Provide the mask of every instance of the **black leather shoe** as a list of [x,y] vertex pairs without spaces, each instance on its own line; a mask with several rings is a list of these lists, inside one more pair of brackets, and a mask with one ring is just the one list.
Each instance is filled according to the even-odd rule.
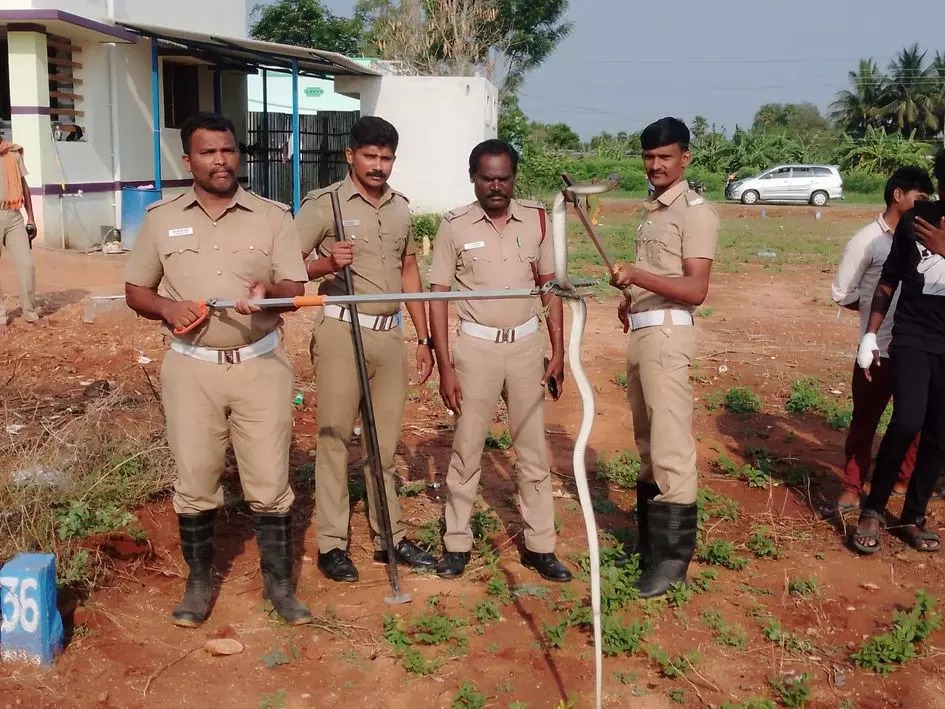
[[356,568],[345,550],[335,548],[324,554],[319,553],[318,558],[318,567],[328,579],[339,582],[357,582],[359,577]]
[[442,557],[437,563],[435,569],[438,576],[447,579],[459,578],[464,572],[466,566],[470,559],[471,552],[453,552],[445,551]]
[[[394,546],[395,553],[398,563],[415,568],[426,569],[431,569],[435,567],[437,562],[435,558],[430,554],[422,549],[411,540],[403,539]],[[387,555],[386,551],[376,551],[374,554],[374,561],[378,563],[387,563]]]
[[572,580],[572,574],[556,557],[554,553],[537,553],[526,549],[522,556],[522,564],[528,568],[534,569],[545,579],[558,582],[566,582]]

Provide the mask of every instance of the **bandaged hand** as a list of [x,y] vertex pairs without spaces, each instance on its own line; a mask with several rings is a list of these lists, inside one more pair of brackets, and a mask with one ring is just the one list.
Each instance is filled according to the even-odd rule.
[[867,372],[873,364],[879,360],[879,348],[877,342],[877,338],[875,333],[866,333],[861,340],[856,357],[857,365]]

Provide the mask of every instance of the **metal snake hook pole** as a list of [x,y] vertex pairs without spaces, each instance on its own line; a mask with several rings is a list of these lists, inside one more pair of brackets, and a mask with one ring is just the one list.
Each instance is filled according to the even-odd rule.
[[[384,598],[388,604],[401,604],[408,603],[412,600],[410,595],[401,592],[399,577],[386,489],[368,376],[363,342],[356,304],[352,303],[348,306],[351,317],[351,327],[361,392],[361,405],[363,430],[366,435],[367,450],[372,472],[374,476],[377,501],[371,499],[371,504],[378,504],[378,514],[386,547],[388,575],[393,596]],[[345,241],[344,225],[337,192],[333,191],[330,194],[333,212],[336,241]],[[343,270],[346,291],[349,296],[354,294],[353,278],[350,266],[345,266]]]
[[569,185],[567,189],[557,194],[552,207],[552,228],[556,281],[560,289],[559,295],[567,300],[572,314],[572,322],[568,348],[570,368],[582,400],[583,414],[573,453],[573,469],[587,534],[590,560],[591,592],[595,652],[596,708],[600,709],[602,698],[602,645],[600,583],[600,556],[596,521],[594,515],[585,462],[586,450],[595,414],[595,404],[592,386],[584,371],[581,359],[581,349],[587,313],[585,301],[578,293],[568,274],[568,263],[566,217],[568,193],[572,195],[597,194],[614,188],[613,181],[600,184]]

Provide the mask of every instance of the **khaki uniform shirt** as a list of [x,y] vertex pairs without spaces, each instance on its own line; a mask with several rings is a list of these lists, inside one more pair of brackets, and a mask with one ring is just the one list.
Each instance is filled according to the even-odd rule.
[[[455,209],[444,216],[434,243],[430,283],[451,288],[455,278],[459,290],[489,290],[535,288],[537,275],[550,275],[554,273],[553,242],[546,223],[546,237],[542,238],[542,219],[547,219],[542,203],[512,200],[504,229],[500,233],[478,202]],[[457,301],[457,313],[461,319],[496,328],[510,328],[522,325],[540,312],[541,301],[537,296],[533,298],[498,300]]]
[[[719,225],[719,220],[714,208],[695,192],[689,189],[688,183],[683,180],[654,200],[645,202],[646,217],[638,230],[635,267],[660,276],[673,277],[683,277],[683,260],[694,258],[714,259]],[[695,306],[679,303],[637,286],[632,286],[631,297],[631,312],[635,313],[663,309],[695,310]]]
[[[7,188],[6,171],[0,161],[0,203],[6,201],[7,197]],[[18,163],[21,173],[24,177],[28,175],[21,151],[14,154]],[[31,195],[25,194],[23,199],[29,200]]]
[[[416,246],[410,236],[410,222],[409,203],[404,195],[388,187],[377,208],[364,199],[349,176],[343,180],[328,187],[308,193],[302,201],[297,219],[297,224],[303,255],[316,251],[319,257],[328,257],[336,237],[330,192],[337,189],[346,237],[353,242],[354,253],[351,269],[355,295],[402,292],[403,258],[416,253]],[[327,275],[319,286],[319,293],[331,296],[345,295],[344,276],[340,273]],[[371,315],[392,315],[400,310],[399,303],[370,303],[357,306],[359,313]]]
[[[192,188],[182,195],[166,199],[149,206],[126,267],[126,283],[149,288],[162,288],[163,294],[174,300],[242,299],[248,297],[247,282],[276,282],[286,280],[304,283],[308,280],[295,227],[287,206],[267,200],[240,188],[223,214],[216,222],[205,212]],[[212,312],[208,322],[179,338],[191,344],[216,349],[241,347],[257,341],[278,327],[282,323],[281,315],[266,310],[247,316],[229,309]]]

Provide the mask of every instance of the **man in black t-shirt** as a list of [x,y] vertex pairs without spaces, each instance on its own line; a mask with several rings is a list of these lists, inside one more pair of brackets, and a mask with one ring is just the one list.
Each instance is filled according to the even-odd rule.
[[[870,493],[863,504],[858,526],[850,539],[855,549],[870,555],[880,549],[880,534],[885,522],[884,514],[900,467],[911,441],[921,430],[921,437],[915,466],[897,528],[905,542],[917,550],[927,552],[939,551],[941,543],[938,535],[925,529],[926,510],[940,472],[945,468],[945,150],[936,157],[934,169],[940,196],[939,202],[922,204],[905,214],[895,231],[892,246],[873,298],[868,326],[859,347],[857,362],[869,379],[869,368],[880,359],[875,337],[885,317],[897,287],[901,286],[892,332],[891,359],[893,370],[893,416],[879,449]],[[919,210],[927,219],[917,216]]]

